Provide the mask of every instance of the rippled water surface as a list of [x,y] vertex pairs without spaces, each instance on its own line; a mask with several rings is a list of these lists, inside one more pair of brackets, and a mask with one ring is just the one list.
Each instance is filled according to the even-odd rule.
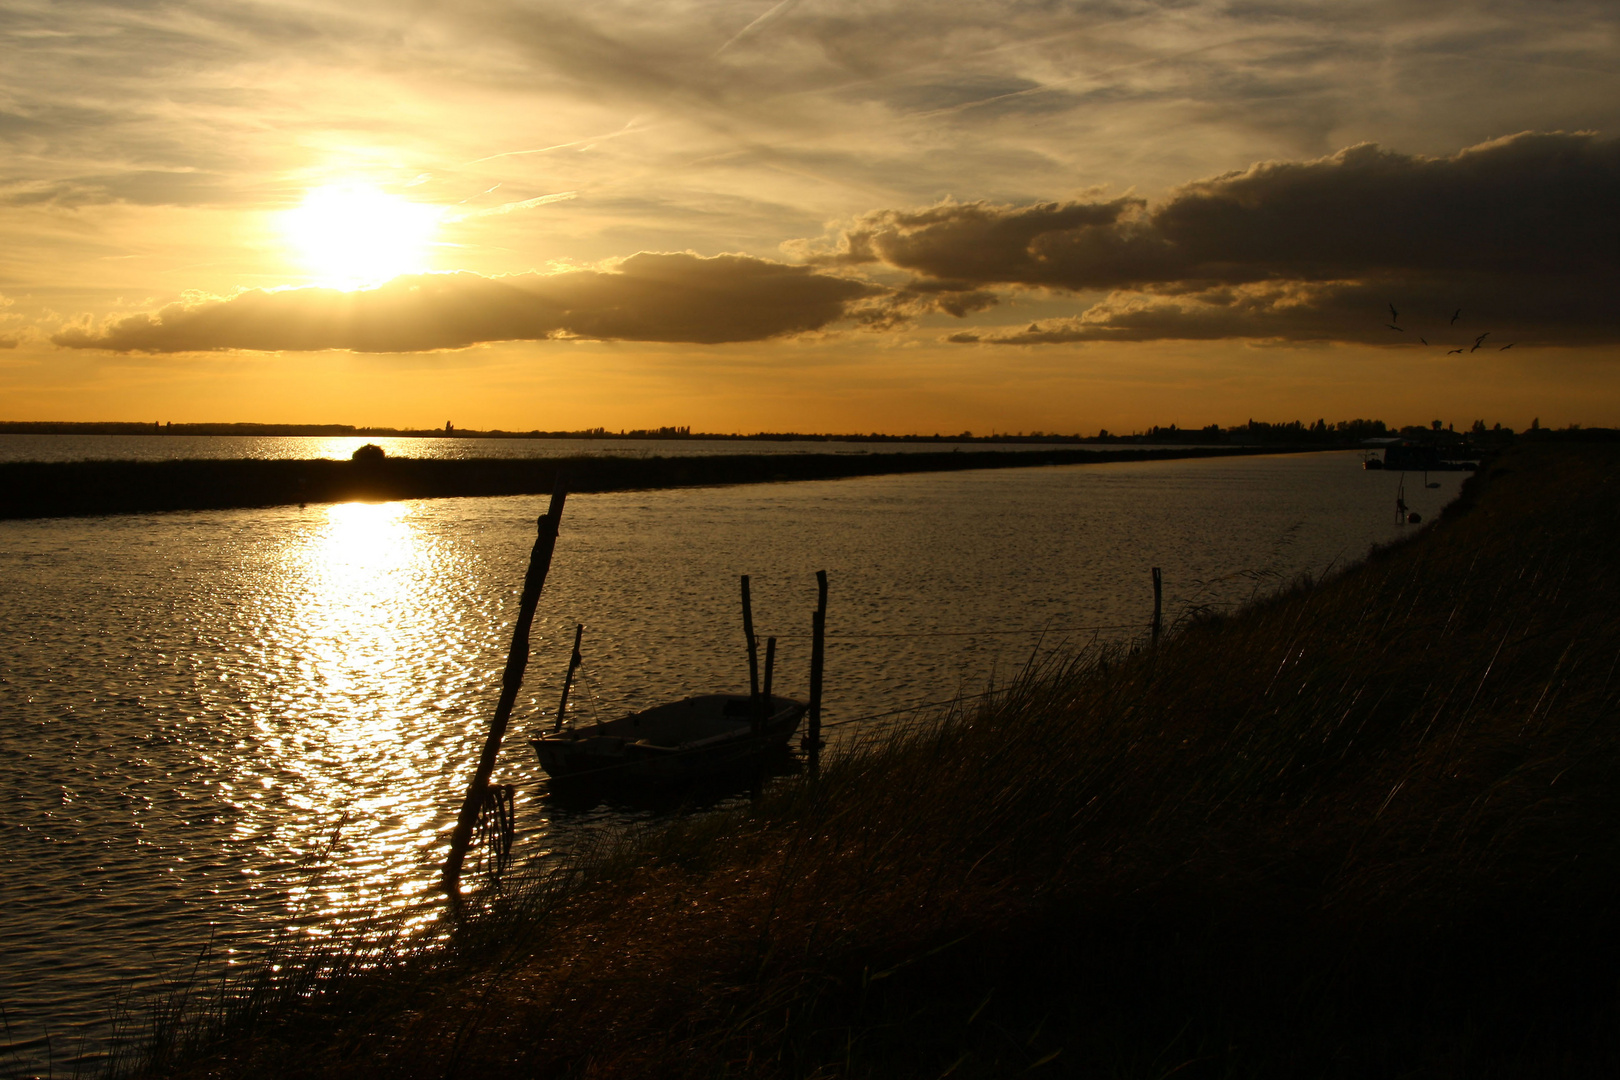
[[356,448],[372,442],[394,457],[470,459],[475,458],[540,458],[578,456],[662,457],[744,454],[853,454],[1000,449],[1038,451],[1043,445],[1026,443],[1000,444],[935,442],[852,442],[678,439],[600,439],[336,436],[61,435],[0,433],[0,461],[140,460],[261,458],[266,459],[348,459]]
[[[436,919],[435,870],[493,703],[541,499],[509,497],[0,523],[0,996],[12,1049],[0,1069],[41,1068],[48,1050],[56,1066],[101,1046],[115,993],[174,972],[210,940],[217,955],[242,957],[280,933],[327,935],[381,914],[412,925]],[[519,784],[520,859],[564,848],[614,814],[569,814],[534,796],[541,775],[521,735],[554,708],[575,621],[586,623],[584,676],[572,706],[584,720],[695,693],[747,685],[736,575],[751,574],[759,633],[781,637],[777,686],[803,693],[816,568],[831,575],[826,719],[850,719],[980,688],[1043,649],[1142,633],[1151,612],[1150,566],[1163,567],[1169,617],[1194,604],[1236,604],[1272,582],[1353,559],[1408,528],[1392,524],[1396,474],[1361,472],[1356,453],[1055,467],[571,497],[535,627],[533,663],[496,778]],[[1441,474],[1437,490],[1410,478],[1406,500],[1430,518],[1455,492],[1459,474]]]

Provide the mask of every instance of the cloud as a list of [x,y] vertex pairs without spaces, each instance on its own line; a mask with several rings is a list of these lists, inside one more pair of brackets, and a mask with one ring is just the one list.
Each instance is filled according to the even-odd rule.
[[[1017,345],[1110,341],[1117,342],[1162,339],[1211,340],[1238,338],[1329,341],[1345,337],[1345,328],[1365,320],[1367,309],[1382,310],[1382,295],[1370,295],[1366,286],[1353,282],[1304,283],[1288,282],[1224,286],[1177,295],[1166,295],[1137,290],[1116,291],[1078,316],[1040,320],[1023,327],[968,331],[947,336],[948,342]],[[1381,334],[1367,338],[1383,343],[1393,340],[1416,345],[1420,340],[1415,328],[1411,334],[1379,327]]]
[[237,197],[217,174],[176,170],[132,170],[121,173],[79,176],[51,181],[9,182],[0,180],[0,205],[20,206],[50,204],[68,208],[117,202],[147,206],[193,206],[222,203]]
[[[1075,316],[1040,320],[1025,326],[978,329],[950,334],[945,340],[962,344],[1036,345],[1075,342],[1238,339],[1278,342],[1352,342],[1472,351],[1476,336],[1489,331],[1491,345],[1577,345],[1613,342],[1620,333],[1612,313],[1605,313],[1595,295],[1571,290],[1565,278],[1554,276],[1508,289],[1485,276],[1437,281],[1416,277],[1326,282],[1258,282],[1173,293],[1119,289]],[[1396,330],[1388,320],[1391,296],[1402,313]]]
[[1407,156],[1364,143],[1309,162],[1271,162],[1185,185],[1155,208],[1136,198],[1011,206],[947,202],[919,210],[870,212],[843,229],[831,244],[798,243],[796,249],[811,266],[883,264],[961,288],[1016,286],[1074,292],[1113,290],[1116,294],[1061,328],[954,335],[951,340],[1039,341],[1165,337],[1275,337],[1292,339],[1389,340],[1387,302],[1431,318],[1460,306],[1545,341],[1620,341],[1614,298],[1620,279],[1620,141],[1581,133],[1523,133],[1440,157]]
[[316,288],[245,292],[231,298],[170,305],[157,312],[124,317],[100,327],[75,327],[56,334],[51,340],[62,347],[157,353],[228,350],[402,352],[462,348],[482,342],[568,338],[711,344],[760,340],[816,330],[845,317],[856,303],[882,295],[875,287],[808,268],[733,254],[705,258],[690,253],[639,253],[608,271],[582,270],[491,278],[468,273],[405,276],[376,289],[352,292]]
[[[15,301],[5,295],[0,295],[0,322],[7,322],[21,318],[17,315],[4,310],[15,305]],[[0,333],[0,350],[16,349],[21,343],[21,339],[13,335],[5,333]]]

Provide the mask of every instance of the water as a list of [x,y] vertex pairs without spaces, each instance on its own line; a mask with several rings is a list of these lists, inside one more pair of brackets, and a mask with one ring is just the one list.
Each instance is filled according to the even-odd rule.
[[668,440],[339,436],[245,436],[0,434],[0,461],[141,460],[266,458],[271,459],[348,459],[356,448],[372,442],[393,457],[466,459],[477,458],[538,458],[580,456],[653,457],[758,454],[850,454],[963,451],[993,449],[1037,452],[1060,445],[1073,450],[1074,444],[995,444],[944,442],[846,442],[677,439]]
[[[216,955],[241,961],[278,934],[332,936],[378,916],[421,928],[437,919],[436,870],[495,696],[540,499],[503,497],[0,523],[0,997],[13,1045],[50,1035],[54,1068],[101,1050],[114,995],[180,969],[211,939]],[[544,859],[616,815],[607,809],[572,815],[534,797],[540,774],[521,735],[554,710],[575,621],[586,623],[584,677],[570,705],[584,721],[688,694],[747,685],[736,575],[751,574],[758,632],[781,637],[777,686],[803,693],[816,568],[831,576],[826,712],[829,723],[977,690],[1044,650],[1142,634],[1151,614],[1150,566],[1163,567],[1168,618],[1194,605],[1230,605],[1301,571],[1320,571],[1410,529],[1392,524],[1396,474],[1361,471],[1357,453],[1069,466],[570,497],[534,632],[534,661],[496,777],[519,785],[520,860]],[[1429,518],[1455,493],[1460,474],[1440,474],[1438,490],[1409,482],[1407,501]],[[0,1058],[0,1069],[44,1069],[46,1050],[38,1042]]]

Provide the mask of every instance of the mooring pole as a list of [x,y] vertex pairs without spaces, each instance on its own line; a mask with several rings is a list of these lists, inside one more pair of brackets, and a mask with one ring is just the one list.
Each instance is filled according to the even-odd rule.
[[759,708],[760,690],[757,649],[757,640],[754,633],[753,625],[749,575],[741,575],[741,592],[743,624],[748,654],[751,710],[757,723]]
[[772,693],[773,674],[776,646],[776,640],[774,636],[767,637],[762,696],[764,703],[763,713],[769,716]]
[[583,629],[583,624],[576,624],[576,633],[559,705],[557,712],[553,731],[560,731],[563,724],[574,674],[582,660],[580,649]]
[[[767,638],[763,690],[755,699],[751,724],[753,731],[757,733],[763,731],[771,714],[771,698],[776,639],[772,636]],[[764,761],[762,757],[756,772],[752,795],[756,802],[763,791],[764,775]]]
[[1162,621],[1162,580],[1160,568],[1156,567],[1151,569],[1154,593],[1154,607],[1151,632],[1153,644],[1157,644],[1161,635]]
[[450,851],[443,869],[442,885],[454,896],[459,895],[459,880],[467,849],[481,810],[500,745],[520,688],[529,653],[529,635],[535,608],[551,562],[567,490],[559,477],[546,514],[538,519],[537,537],[531,553],[502,682],[502,690],[479,761],[451,837]]
[[808,754],[812,775],[819,769],[819,753],[821,746],[821,704],[824,661],[825,617],[828,592],[827,575],[825,569],[816,572],[818,587],[818,606],[812,617],[813,628],[808,715],[808,727],[803,746]]

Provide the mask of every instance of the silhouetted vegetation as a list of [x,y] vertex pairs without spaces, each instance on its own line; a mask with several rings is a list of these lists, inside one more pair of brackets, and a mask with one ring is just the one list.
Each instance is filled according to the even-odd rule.
[[1383,437],[1395,434],[1381,421],[1359,419],[1329,423],[1323,418],[1309,424],[1296,420],[1285,424],[1251,420],[1244,424],[1223,429],[1218,425],[1209,425],[1200,429],[1154,426],[1142,437],[1150,441],[1228,443],[1243,445],[1340,446],[1354,446],[1367,439]]
[[754,807],[635,831],[534,881],[491,894],[444,945],[413,952],[331,951],[236,984],[151,1045],[164,1072],[188,1054],[187,1075],[931,1077],[1023,1074],[1132,1077],[1611,1076],[1620,1064],[1619,928],[1620,572],[1611,553],[1620,518],[1620,449],[1531,444],[1471,479],[1439,524],[1321,583],[1303,581],[1231,618],[1194,617],[1156,648],[1083,649],[1062,665],[1028,673],[989,702],[905,724],[831,759],[820,778],[783,782]]
[[[356,437],[494,439],[563,439],[585,441],[738,441],[904,443],[1110,444],[1129,443],[1212,445],[1354,446],[1366,439],[1402,434],[1428,437],[1432,428],[1410,425],[1397,430],[1378,420],[1265,422],[1252,420],[1225,428],[1218,424],[1192,427],[1154,425],[1142,431],[1121,434],[1104,429],[1093,435],[1039,430],[977,434],[970,430],[954,433],[812,433],[781,431],[742,433],[694,433],[689,425],[613,430],[599,426],[585,429],[520,431],[461,429],[448,422],[443,429],[404,429],[331,424],[321,425],[241,423],[35,422],[0,422],[0,434],[286,437]],[[1496,423],[1488,432],[1482,419],[1470,429],[1473,434],[1489,436],[1486,446],[1512,439],[1513,430]],[[1432,432],[1442,432],[1442,424],[1435,420]]]

